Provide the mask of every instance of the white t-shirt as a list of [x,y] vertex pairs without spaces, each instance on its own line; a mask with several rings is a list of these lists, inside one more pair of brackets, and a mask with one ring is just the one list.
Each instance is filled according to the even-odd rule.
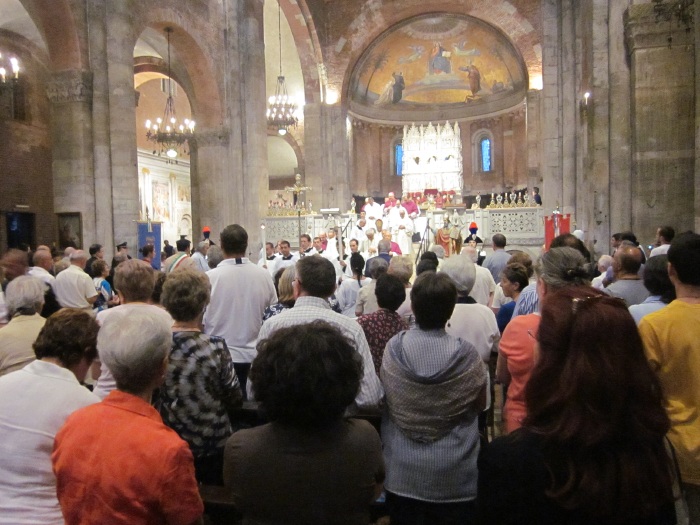
[[99,402],[100,399],[80,384],[72,372],[54,364],[37,360],[18,370],[0,378],[0,461],[0,524],[16,525],[21,524],[63,525],[64,521],[56,494],[56,480],[52,470],[51,456],[55,435],[70,414],[80,408]]
[[264,312],[267,307],[277,302],[277,297],[272,278],[266,270],[252,263],[246,258],[223,260],[218,266],[206,273],[211,283],[211,300],[204,315],[204,330],[206,334],[224,338],[232,357],[234,363],[250,363],[256,356],[256,343],[262,322]]
[[500,340],[500,332],[498,328],[495,315],[491,309],[481,304],[461,304],[456,304],[452,316],[446,325],[446,332],[455,337],[459,337],[473,344],[484,362],[488,363],[492,352],[498,352],[498,344]]
[[[114,311],[126,312],[131,316],[137,317],[143,312],[156,312],[169,322],[171,326],[174,322],[169,313],[164,309],[154,305],[140,302],[133,302],[124,304],[104,310],[98,313],[96,317],[97,322],[102,326],[108,318]],[[100,362],[100,376],[95,384],[93,392],[101,399],[104,399],[111,391],[116,389],[116,382],[111,372],[103,362]]]
[[55,281],[54,288],[57,300],[62,307],[68,307],[86,309],[92,309],[91,305],[86,299],[96,297],[97,293],[91,277],[76,265],[71,264],[68,268],[59,273]]
[[475,266],[476,274],[474,285],[469,295],[478,303],[488,307],[489,304],[490,293],[495,292],[496,284],[489,270],[477,265]]

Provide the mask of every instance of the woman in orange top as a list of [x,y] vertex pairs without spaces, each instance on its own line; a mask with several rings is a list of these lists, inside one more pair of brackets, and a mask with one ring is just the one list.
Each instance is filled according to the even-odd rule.
[[[525,406],[525,389],[534,365],[534,354],[535,338],[540,322],[540,314],[536,313],[514,317],[510,322],[503,333],[500,344],[496,373],[496,381],[508,386],[504,411],[505,430],[508,434],[520,427],[527,413]],[[581,253],[571,247],[553,248],[541,256],[535,268],[537,279],[537,289],[541,305],[548,293],[571,286],[589,286],[588,273],[586,269],[586,260]]]

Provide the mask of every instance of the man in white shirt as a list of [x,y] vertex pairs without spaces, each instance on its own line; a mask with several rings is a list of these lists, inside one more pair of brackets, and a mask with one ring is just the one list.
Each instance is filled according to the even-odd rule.
[[355,399],[356,406],[365,409],[378,407],[383,394],[382,386],[375,371],[368,343],[363,330],[356,321],[346,316],[332,311],[327,300],[335,291],[335,271],[330,261],[321,257],[305,257],[298,262],[296,268],[296,278],[293,285],[296,301],[294,307],[268,319],[262,326],[259,333],[259,340],[265,339],[279,328],[302,324],[315,320],[323,320],[339,328],[351,341],[362,359],[364,372],[359,391]]
[[245,394],[246,384],[250,364],[256,355],[256,343],[262,322],[264,310],[278,301],[272,278],[268,271],[250,262],[245,256],[248,246],[248,234],[242,226],[234,224],[228,226],[221,231],[220,244],[225,258],[218,266],[207,273],[211,283],[211,299],[204,316],[204,330],[207,334],[224,338],[231,354],[235,370]]
[[475,246],[467,245],[461,252],[462,256],[466,257],[474,263],[476,272],[475,281],[469,295],[479,304],[490,307],[492,303],[494,294],[496,290],[496,284],[490,271],[483,267],[476,265],[478,254]]
[[300,245],[299,256],[301,258],[312,255],[318,253],[312,244],[311,237],[307,234],[301,234],[299,240]]
[[92,305],[96,300],[98,293],[91,278],[84,272],[84,268],[87,261],[87,254],[82,250],[75,250],[70,255],[70,266],[56,277],[54,288],[57,300],[62,307],[78,308],[86,310],[92,311]]
[[662,226],[657,229],[656,247],[652,249],[650,253],[650,258],[659,255],[666,254],[670,246],[671,242],[675,236],[675,231],[673,227],[669,226]]
[[277,255],[274,252],[274,244],[271,242],[266,242],[265,247],[265,256],[260,259],[257,264],[261,267],[267,270],[274,279],[275,272],[277,271],[276,264]]
[[34,266],[28,271],[28,275],[38,278],[45,284],[53,288],[55,281],[55,277],[50,272],[53,267],[53,261],[51,254],[48,250],[37,250],[34,254],[32,259]]
[[280,250],[280,254],[276,257],[275,264],[275,269],[276,271],[280,269],[295,265],[299,257],[297,253],[292,253],[289,241],[285,240],[279,241]]

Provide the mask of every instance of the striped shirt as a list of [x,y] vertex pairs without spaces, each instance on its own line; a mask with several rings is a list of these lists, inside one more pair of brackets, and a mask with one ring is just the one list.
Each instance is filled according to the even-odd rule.
[[539,298],[537,292],[537,285],[534,283],[525,287],[516,302],[515,308],[513,312],[512,319],[519,315],[525,315],[539,312]]
[[[384,487],[394,494],[423,501],[443,503],[469,501],[477,497],[477,457],[479,453],[479,436],[476,409],[467,421],[458,424],[443,437],[431,443],[422,443],[409,439],[390,417],[388,407],[384,408],[381,431],[387,474]],[[446,368],[452,361],[455,353],[467,350],[473,353],[470,366],[483,367],[482,361],[473,346],[449,335],[443,330],[426,331],[415,329],[403,333],[404,354],[413,373],[420,378],[430,378],[444,373]],[[481,388],[485,387],[486,373]]]
[[363,361],[364,374],[360,385],[360,389],[355,399],[357,407],[368,408],[377,407],[383,395],[383,389],[375,371],[372,358],[367,340],[361,327],[355,320],[331,310],[329,303],[324,299],[316,297],[302,296],[297,299],[293,308],[288,309],[264,322],[260,331],[258,341],[267,338],[275,331],[280,328],[309,323],[316,320],[325,321],[339,329],[354,342],[355,347]]

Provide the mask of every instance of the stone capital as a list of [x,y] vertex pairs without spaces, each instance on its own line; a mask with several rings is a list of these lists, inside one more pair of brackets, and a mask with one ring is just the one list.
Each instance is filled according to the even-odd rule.
[[92,102],[92,84],[93,76],[91,71],[83,70],[70,70],[68,71],[63,71],[53,74],[51,78],[47,83],[46,93],[49,100],[53,103],[80,102]]
[[189,141],[191,146],[197,148],[216,146],[228,146],[230,135],[229,131],[223,128],[216,128],[214,129],[203,129],[205,130],[196,129],[194,133],[194,137]]
[[682,24],[677,23],[675,18],[668,20],[657,16],[654,10],[655,4],[648,3],[631,5],[625,12],[624,17],[625,35],[626,45],[630,56],[639,49],[678,46],[689,46],[694,45],[694,26],[692,22],[688,29]]

